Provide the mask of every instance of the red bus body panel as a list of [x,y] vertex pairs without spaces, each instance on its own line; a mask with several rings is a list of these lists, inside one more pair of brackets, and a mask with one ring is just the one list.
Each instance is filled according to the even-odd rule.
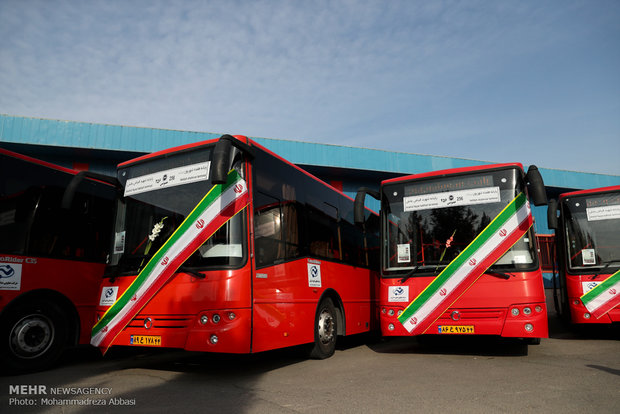
[[[424,334],[439,334],[439,326],[474,326],[475,335],[496,335],[505,337],[548,338],[548,325],[542,274],[522,273],[515,273],[510,280],[499,279],[493,276],[484,275],[429,327]],[[418,277],[410,279],[403,285],[398,278],[382,279],[380,296],[381,306],[380,319],[382,334],[386,336],[410,336],[408,332],[397,319],[398,311],[404,310],[415,297],[431,283],[432,277]],[[398,303],[389,302],[388,294],[389,286],[405,286],[409,287],[410,301]],[[535,326],[533,331],[527,332],[524,327],[527,322]],[[522,312],[525,307],[531,308],[531,313],[528,317]],[[519,308],[519,315],[513,316],[510,311],[514,308]],[[458,320],[453,320],[452,313],[458,311]],[[395,329],[390,329],[391,324]]]

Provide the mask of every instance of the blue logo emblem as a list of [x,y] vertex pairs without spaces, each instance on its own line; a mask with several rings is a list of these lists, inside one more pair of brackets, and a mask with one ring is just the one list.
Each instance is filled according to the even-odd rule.
[[400,295],[404,293],[404,289],[401,287],[399,287],[395,289],[394,292],[395,295]]
[[9,278],[15,275],[15,271],[12,266],[8,265],[4,265],[0,266],[0,278]]
[[314,267],[311,267],[311,277],[317,277],[318,275],[318,268],[316,266],[312,266]]

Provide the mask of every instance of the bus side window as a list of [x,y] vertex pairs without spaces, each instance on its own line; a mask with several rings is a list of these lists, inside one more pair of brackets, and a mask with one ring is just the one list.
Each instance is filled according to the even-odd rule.
[[314,208],[308,206],[307,210],[308,230],[308,237],[309,241],[310,255],[330,259],[340,259],[340,241],[338,233],[338,224],[336,218],[328,215]]
[[265,266],[273,264],[285,257],[285,249],[282,232],[282,220],[280,208],[280,204],[278,200],[262,193],[257,193],[254,219],[255,247],[256,262],[257,266]]

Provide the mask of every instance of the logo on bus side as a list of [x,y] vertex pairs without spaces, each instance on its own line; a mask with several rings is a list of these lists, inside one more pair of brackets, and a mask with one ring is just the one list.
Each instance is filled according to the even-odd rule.
[[244,186],[241,184],[236,184],[234,187],[234,192],[238,194],[243,192]]
[[609,290],[609,292],[611,295],[615,295],[617,293],[616,289],[612,288]]
[[499,232],[499,234],[501,237],[505,237],[507,234],[507,233],[506,229],[502,228]]
[[0,290],[21,290],[22,263],[12,263],[0,262]]
[[167,256],[162,260],[161,265],[163,266],[167,265],[169,261],[169,257]]
[[321,274],[321,262],[316,260],[309,259],[307,264],[308,274],[308,287],[322,287]]
[[472,258],[473,259],[470,259],[468,263],[469,263],[470,266],[475,266],[477,262],[476,259]]
[[200,229],[204,228],[205,222],[203,219],[199,219],[196,223],[196,228]]
[[100,306],[109,306],[113,305],[116,301],[118,292],[118,286],[103,286],[100,299]]
[[409,286],[389,286],[388,291],[388,302],[409,302]]

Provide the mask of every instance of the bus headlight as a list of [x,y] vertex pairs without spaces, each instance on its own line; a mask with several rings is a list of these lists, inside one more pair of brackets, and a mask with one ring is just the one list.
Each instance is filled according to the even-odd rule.
[[391,331],[393,331],[395,328],[394,324],[390,323],[388,326],[388,329]]
[[518,316],[519,314],[520,313],[518,308],[512,308],[511,310],[511,314],[514,316]]
[[218,343],[219,339],[217,336],[218,335],[213,334],[210,338],[210,342],[214,345]]
[[584,315],[583,315],[585,319],[590,319],[591,316],[590,313],[586,313],[588,312],[584,313]]
[[394,314],[394,310],[392,309],[391,308],[388,312],[389,317],[390,316],[393,316]]
[[212,318],[212,321],[217,324],[218,323],[219,323],[221,318],[220,318],[219,314],[214,314]]
[[523,310],[524,315],[528,315],[528,316],[532,313],[531,308],[527,307],[526,306]]
[[209,319],[207,315],[202,315],[200,318],[200,324],[204,325],[208,323]]
[[532,324],[528,323],[526,324],[525,325],[525,330],[528,332],[532,332],[534,328]]

